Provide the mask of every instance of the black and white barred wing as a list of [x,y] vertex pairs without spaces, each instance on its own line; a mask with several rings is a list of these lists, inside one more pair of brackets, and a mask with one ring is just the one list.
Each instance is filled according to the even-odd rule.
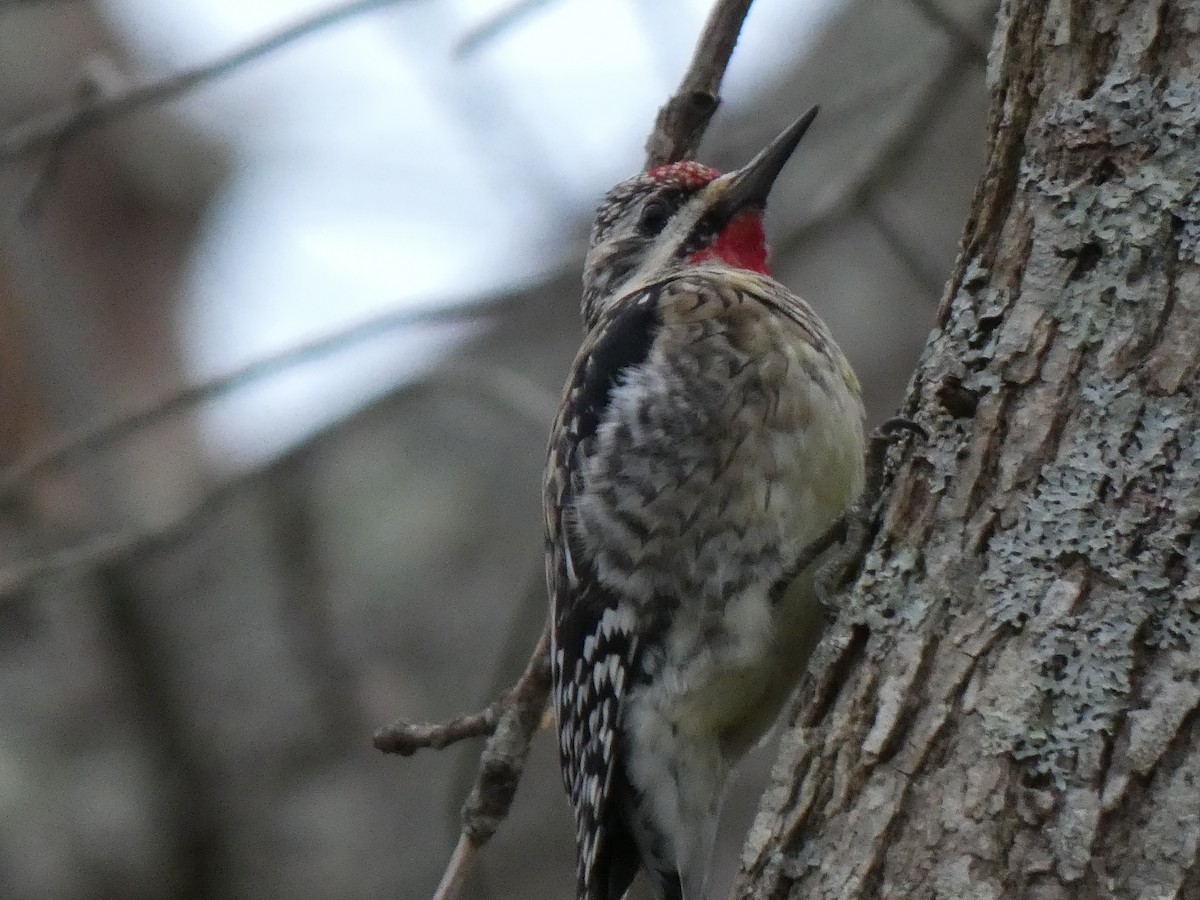
[[578,896],[583,900],[607,900],[621,896],[636,869],[637,859],[617,806],[618,730],[623,699],[631,677],[629,662],[637,653],[637,638],[631,627],[628,611],[619,604],[609,605],[599,592],[585,590],[556,621],[553,645],[554,695],[563,778],[574,810],[576,827]]
[[575,818],[577,858],[577,897],[581,900],[618,900],[624,893],[638,867],[638,856],[619,809],[619,727],[623,702],[631,681],[639,646],[631,608],[601,586],[587,563],[577,557],[578,551],[560,505],[547,556],[553,605],[551,656],[554,705],[561,770]]
[[582,470],[609,403],[611,392],[627,369],[645,360],[658,328],[657,290],[631,297],[598,324],[577,356],[552,435],[544,489],[547,542],[547,578],[552,600],[552,673],[562,775],[575,813],[578,860],[578,895],[581,900],[611,900],[622,896],[638,867],[638,854],[619,811],[620,772],[618,739],[623,700],[631,685],[640,649],[634,606],[598,580],[591,550],[583,544],[574,526],[573,502],[583,489]]

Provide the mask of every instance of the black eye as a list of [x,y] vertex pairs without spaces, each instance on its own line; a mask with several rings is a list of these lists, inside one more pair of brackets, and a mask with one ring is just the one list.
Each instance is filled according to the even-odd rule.
[[642,209],[637,226],[639,233],[647,237],[653,236],[662,232],[670,217],[671,211],[669,206],[664,201],[657,199],[650,199]]

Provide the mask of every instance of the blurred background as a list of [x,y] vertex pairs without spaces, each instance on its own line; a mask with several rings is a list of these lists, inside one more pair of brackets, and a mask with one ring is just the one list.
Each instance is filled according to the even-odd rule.
[[[142,105],[98,129],[30,147],[29,128],[94,96],[113,96],[210,62],[334,7],[311,0],[0,0],[0,898],[428,898],[457,836],[459,806],[475,774],[478,743],[398,760],[371,749],[374,728],[397,717],[438,720],[483,706],[519,674],[545,615],[538,491],[546,430],[579,333],[576,285],[591,215],[606,187],[638,169],[654,112],[678,83],[708,8],[706,0],[400,0],[330,22],[166,101]],[[735,168],[814,101],[823,112],[778,185],[768,217],[776,273],[826,318],[863,379],[873,420],[892,414],[929,329],[982,162],[986,63],[994,0],[756,0],[700,157],[720,168]],[[549,734],[539,735],[511,817],[473,870],[467,897],[568,897],[572,886],[571,826]],[[759,750],[729,792],[713,897],[729,883],[771,754]],[[125,428],[95,428],[150,409]]]

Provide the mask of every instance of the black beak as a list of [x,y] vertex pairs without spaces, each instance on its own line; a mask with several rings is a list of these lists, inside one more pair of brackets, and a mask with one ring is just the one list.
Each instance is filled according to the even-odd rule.
[[791,156],[818,113],[819,107],[814,106],[773,140],[746,165],[732,174],[730,183],[719,199],[715,210],[718,220],[726,222],[742,210],[751,207],[764,208],[771,189],[782,169]]

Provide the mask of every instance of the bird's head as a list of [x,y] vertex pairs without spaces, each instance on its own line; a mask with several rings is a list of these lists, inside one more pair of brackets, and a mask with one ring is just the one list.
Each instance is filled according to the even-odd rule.
[[588,328],[592,326],[607,304],[652,281],[685,266],[706,260],[766,273],[768,255],[763,222],[766,199],[775,180],[818,112],[815,106],[771,142],[744,167],[724,175],[709,167],[691,160],[660,166],[615,185],[598,210],[586,259],[583,280],[583,315]]

